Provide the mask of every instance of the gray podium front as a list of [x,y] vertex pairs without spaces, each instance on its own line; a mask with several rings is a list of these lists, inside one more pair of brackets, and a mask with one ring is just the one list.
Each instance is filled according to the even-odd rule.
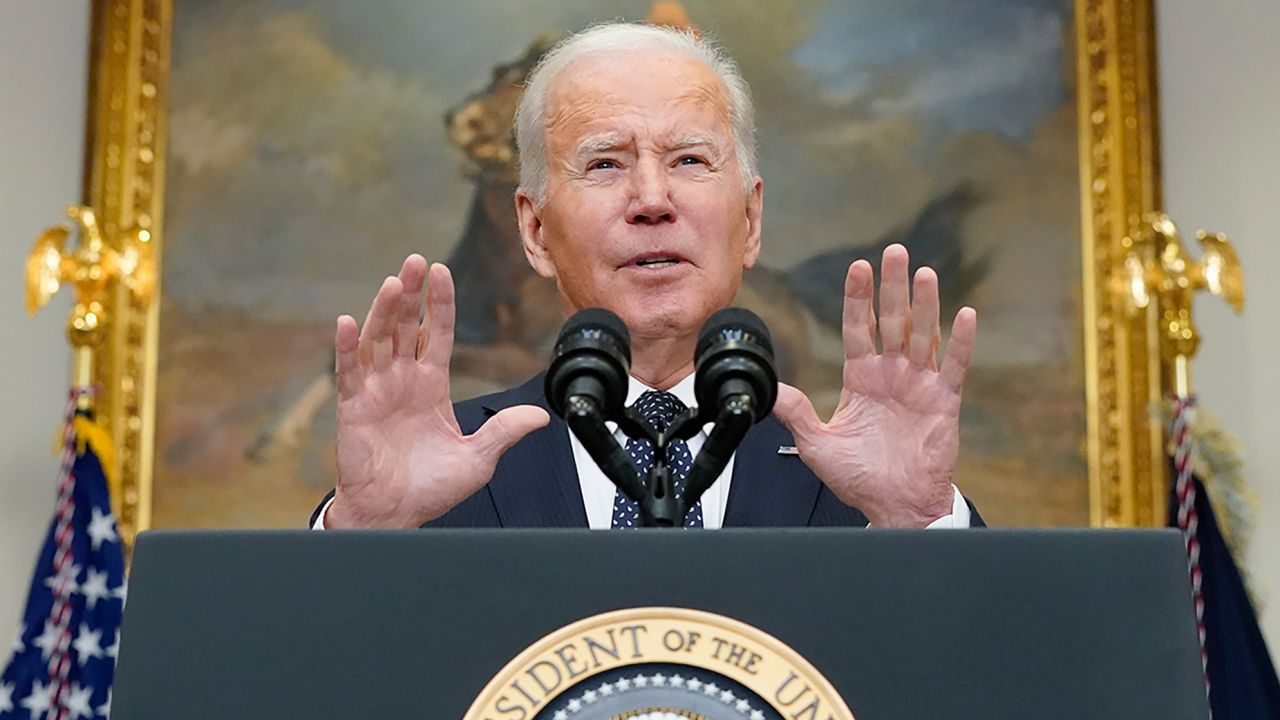
[[[832,686],[858,720],[958,718],[1203,720],[1207,715],[1194,618],[1180,538],[1175,531],[1014,530],[934,531],[762,530],[713,531],[433,530],[399,532],[148,532],[141,536],[135,552],[113,701],[113,719],[404,718],[459,719],[512,659],[557,630],[602,613],[630,608],[669,607],[708,611],[767,633],[809,663]],[[504,711],[482,720],[587,720],[667,715],[616,712],[614,689],[644,669],[636,664],[571,689],[575,669],[610,661],[610,647],[579,650],[552,678],[549,666],[512,681]],[[781,702],[799,683],[770,698],[724,682],[716,689],[734,702],[669,717],[827,720],[826,709]],[[653,677],[695,677],[672,665],[654,665]],[[752,669],[750,655],[738,651],[735,671]],[[615,645],[612,657],[632,658]]]

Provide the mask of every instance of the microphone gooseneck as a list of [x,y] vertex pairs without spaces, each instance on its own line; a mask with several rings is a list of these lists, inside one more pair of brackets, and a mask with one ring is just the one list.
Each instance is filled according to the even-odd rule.
[[726,308],[710,316],[700,332],[695,353],[695,394],[698,405],[697,424],[715,423],[691,468],[682,504],[682,513],[692,507],[719,476],[753,424],[769,415],[777,396],[777,377],[770,334],[762,320],[752,312],[739,308]]
[[606,420],[616,420],[622,417],[629,383],[630,339],[626,326],[616,314],[600,308],[592,308],[578,312],[565,323],[556,342],[544,385],[545,396],[554,412],[564,418],[570,429],[602,471],[628,497],[640,503],[647,494],[645,483],[638,477],[630,457],[617,443],[605,424]]

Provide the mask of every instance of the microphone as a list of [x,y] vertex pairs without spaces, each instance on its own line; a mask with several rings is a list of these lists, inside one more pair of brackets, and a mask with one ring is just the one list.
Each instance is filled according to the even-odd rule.
[[623,410],[628,386],[628,374],[631,357],[629,332],[620,318],[610,311],[600,308],[589,308],[576,313],[563,326],[554,347],[553,359],[545,379],[544,388],[548,402],[558,415],[564,416],[575,398],[592,404],[604,419],[615,419]]
[[679,512],[681,519],[719,476],[752,425],[766,417],[773,407],[777,394],[777,380],[770,333],[761,319],[750,311],[739,308],[726,308],[715,313],[706,321],[699,335],[695,353],[695,395],[698,406],[697,426],[711,422],[715,423],[689,472],[687,485]]
[[545,396],[554,412],[562,417],[602,471],[626,495],[639,504],[648,493],[628,454],[614,439],[605,424],[606,420],[622,419],[629,382],[630,340],[626,326],[616,314],[600,307],[579,311],[564,324],[554,347],[553,358],[544,381]]
[[700,421],[709,422],[734,401],[749,403],[755,422],[761,420],[771,412],[777,393],[777,380],[770,333],[761,319],[751,311],[740,308],[725,308],[712,315],[703,325],[695,350],[695,395],[699,409]]

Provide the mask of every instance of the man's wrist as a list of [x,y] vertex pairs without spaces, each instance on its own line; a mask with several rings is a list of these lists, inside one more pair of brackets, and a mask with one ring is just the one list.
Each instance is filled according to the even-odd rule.
[[318,519],[318,523],[323,523],[323,529],[368,529],[379,527],[377,523],[363,522],[358,519],[352,518],[347,511],[348,506],[335,495],[323,511]]
[[952,485],[953,498],[951,513],[936,520],[928,525],[925,529],[964,529],[972,526],[972,515],[968,503],[956,486]]
[[967,503],[957,487],[950,484],[951,494],[945,506],[940,502],[928,509],[918,510],[897,506],[886,508],[878,512],[865,512],[869,521],[869,527],[884,528],[917,529],[966,528],[970,526],[971,517]]
[[950,506],[943,510],[930,511],[924,510],[915,510],[899,507],[873,513],[866,513],[869,521],[872,526],[880,528],[923,529],[949,515]]

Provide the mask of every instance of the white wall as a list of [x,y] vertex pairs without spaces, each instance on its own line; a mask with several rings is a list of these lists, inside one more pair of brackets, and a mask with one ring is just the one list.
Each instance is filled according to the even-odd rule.
[[42,228],[64,217],[65,206],[80,200],[89,18],[88,3],[69,0],[42,2],[0,0],[0,339],[0,486],[0,649],[0,656],[7,660],[8,640],[17,629],[35,557],[52,513],[57,465],[52,449],[67,390],[68,354],[63,330],[70,304],[67,298],[59,298],[33,320],[25,316],[22,273],[26,253]]
[[[1158,7],[1167,209],[1184,228],[1208,227],[1228,232],[1242,254],[1250,283],[1247,316],[1236,320],[1217,300],[1201,300],[1197,312],[1206,340],[1196,372],[1204,403],[1246,442],[1249,476],[1261,493],[1263,515],[1249,566],[1260,586],[1271,591],[1263,622],[1273,645],[1280,644],[1280,441],[1274,434],[1280,427],[1280,322],[1280,285],[1272,277],[1280,268],[1280,179],[1280,47],[1271,36],[1280,28],[1280,4],[1267,0],[1226,0],[1208,5],[1198,0],[1159,0]],[[0,639],[15,629],[35,553],[51,511],[56,467],[50,449],[66,387],[67,357],[62,331],[68,305],[62,297],[33,321],[24,316],[19,268],[38,230],[61,217],[63,206],[79,198],[89,4],[65,0],[0,0],[0,243],[0,344],[4,350],[0,383]]]
[[1270,0],[1160,0],[1158,7],[1166,209],[1187,236],[1199,227],[1227,233],[1241,256],[1247,282],[1246,314],[1238,319],[1216,298],[1200,298],[1195,312],[1205,340],[1193,373],[1203,407],[1217,415],[1245,444],[1247,477],[1259,492],[1262,516],[1248,564],[1265,602],[1262,622],[1275,658],[1280,647],[1280,436],[1280,321],[1280,287],[1275,278],[1280,266],[1280,47],[1275,41],[1280,25],[1280,4]]

